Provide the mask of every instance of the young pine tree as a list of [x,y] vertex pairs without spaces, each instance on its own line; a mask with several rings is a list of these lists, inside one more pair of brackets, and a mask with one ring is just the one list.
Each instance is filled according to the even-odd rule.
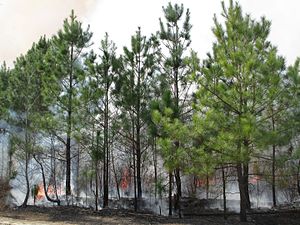
[[[171,98],[174,103],[173,114],[174,119],[184,122],[190,109],[190,92],[189,90],[191,86],[188,80],[188,69],[186,57],[191,41],[190,32],[192,27],[190,23],[190,13],[188,8],[185,12],[183,5],[173,4],[169,3],[166,7],[163,7],[165,22],[160,18],[160,31],[158,32],[161,44],[163,45],[162,52],[166,52],[166,54],[162,56],[161,75],[168,87],[165,91],[171,91]],[[172,189],[173,171],[175,177],[177,194],[176,192],[175,208],[179,209],[179,216],[180,214],[180,199],[182,195],[180,166],[176,165],[173,170],[169,170],[169,215],[172,215]],[[168,152],[172,155],[168,156],[173,158],[172,153],[176,156],[176,151],[180,148],[180,144],[179,140],[174,140],[175,148]]]
[[153,38],[148,39],[141,34],[141,30],[139,27],[137,33],[131,37],[131,48],[124,47],[123,64],[123,71],[118,78],[115,94],[117,101],[117,107],[121,109],[122,113],[121,118],[125,121],[130,121],[130,126],[123,126],[122,132],[129,134],[124,136],[129,137],[132,147],[133,169],[135,200],[135,211],[138,207],[138,202],[142,197],[142,156],[147,143],[145,135],[142,134],[146,132],[146,115],[149,110],[151,83],[152,77],[156,69],[157,51],[157,41]]
[[224,25],[218,21],[216,15],[214,18],[214,25],[213,32],[217,41],[213,44],[212,55],[208,54],[208,59],[204,61],[202,73],[197,79],[199,87],[198,97],[204,109],[213,109],[212,113],[223,114],[228,119],[220,121],[222,127],[227,123],[226,132],[231,133],[231,140],[235,147],[235,151],[231,151],[231,153],[236,165],[240,195],[240,212],[241,221],[246,221],[246,210],[250,208],[250,202],[248,186],[249,164],[251,157],[256,150],[255,146],[263,137],[265,127],[265,120],[269,118],[270,114],[266,113],[275,100],[279,98],[282,92],[280,84],[281,80],[281,76],[285,68],[284,58],[277,56],[277,49],[267,40],[270,30],[271,23],[263,17],[258,21],[253,20],[248,14],[244,15],[239,4],[231,1],[227,9],[222,2],[222,16],[225,21]]
[[52,103],[47,96],[48,83],[46,81],[46,75],[44,72],[44,60],[49,47],[49,42],[43,36],[38,43],[34,44],[30,50],[23,56],[18,57],[14,64],[14,68],[11,72],[9,78],[9,89],[10,109],[12,112],[9,123],[21,129],[21,133],[14,133],[13,139],[14,139],[14,147],[19,150],[21,156],[25,163],[24,168],[26,184],[26,194],[22,206],[26,206],[27,204],[30,192],[29,165],[33,155],[36,143],[35,139],[38,134],[43,128],[41,121],[43,121],[45,116],[49,114],[49,105]]
[[84,29],[81,22],[78,21],[72,9],[70,17],[63,22],[63,27],[53,38],[51,51],[48,62],[51,68],[52,82],[54,91],[52,91],[52,96],[56,101],[55,107],[52,108],[55,110],[56,118],[61,126],[62,127],[54,127],[53,130],[60,136],[59,141],[60,139],[65,146],[66,158],[66,194],[67,200],[71,193],[71,141],[74,136],[74,131],[78,122],[76,119],[76,113],[81,105],[79,99],[80,86],[85,80],[86,75],[83,69],[82,60],[85,56],[86,49],[90,46],[90,42],[92,35],[88,28]]
[[[112,139],[110,134],[112,110],[113,110],[112,91],[117,74],[121,68],[120,61],[116,54],[116,47],[115,43],[110,40],[107,33],[104,38],[101,42],[100,50],[100,54],[98,57],[92,53],[86,61],[90,75],[90,78],[88,87],[90,95],[88,100],[90,109],[92,109],[91,113],[94,118],[99,118],[103,121],[97,121],[98,124],[103,124],[102,128],[103,132],[103,147],[102,151],[103,153],[102,157],[103,163],[103,191],[104,189],[103,198],[103,208],[108,207],[109,182],[110,148]],[[98,64],[95,60],[99,59]]]

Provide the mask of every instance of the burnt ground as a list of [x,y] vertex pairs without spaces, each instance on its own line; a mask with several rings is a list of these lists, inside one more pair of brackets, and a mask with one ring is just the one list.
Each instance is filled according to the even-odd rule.
[[111,225],[124,224],[128,225],[159,224],[169,224],[204,225],[241,225],[239,224],[248,225],[300,225],[300,211],[294,210],[275,212],[259,212],[248,216],[249,223],[240,223],[238,215],[233,214],[229,215],[228,221],[224,220],[221,214],[207,214],[185,217],[181,219],[173,217],[165,217],[147,213],[135,213],[131,210],[115,209],[108,209],[97,211],[95,211],[78,207],[63,206],[57,207],[38,207],[30,206],[26,208],[8,209],[0,211],[0,225],[20,225],[18,224],[26,225],[30,224],[37,225],[50,225],[67,224],[71,225],[94,224],[102,224]]

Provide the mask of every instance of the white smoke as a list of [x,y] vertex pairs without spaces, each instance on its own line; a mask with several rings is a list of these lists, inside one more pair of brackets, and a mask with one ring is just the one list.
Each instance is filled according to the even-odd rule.
[[8,65],[12,65],[12,63],[20,54],[24,54],[32,45],[32,43],[38,40],[40,36],[45,35],[49,38],[58,31],[62,27],[63,21],[66,18],[70,15],[72,9],[74,9],[75,13],[81,21],[84,20],[87,13],[93,10],[97,0],[63,0],[65,1],[57,0],[2,0],[0,3],[0,26],[2,31],[0,38],[0,62],[6,61]]

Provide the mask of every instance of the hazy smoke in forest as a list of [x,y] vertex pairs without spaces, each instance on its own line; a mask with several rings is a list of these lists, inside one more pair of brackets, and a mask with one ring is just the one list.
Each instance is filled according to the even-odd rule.
[[56,31],[62,27],[63,20],[70,15],[72,9],[74,9],[75,13],[81,21],[85,19],[84,18],[94,7],[97,1],[98,0],[0,0],[0,27],[1,31],[0,40],[0,63],[6,61],[10,66],[15,59],[20,53],[25,53],[31,47],[32,43],[37,41],[39,37],[45,34],[48,38],[57,32]]

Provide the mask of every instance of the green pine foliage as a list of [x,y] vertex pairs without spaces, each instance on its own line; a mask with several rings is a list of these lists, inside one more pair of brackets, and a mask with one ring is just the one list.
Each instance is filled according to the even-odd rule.
[[[103,206],[107,208],[110,189],[113,182],[118,189],[118,197],[121,197],[120,186],[126,194],[134,190],[136,211],[148,183],[155,183],[155,194],[162,199],[168,184],[170,215],[172,211],[173,194],[176,189],[175,206],[180,216],[180,199],[183,195],[181,177],[187,175],[207,179],[221,168],[223,173],[229,165],[236,170],[230,175],[238,177],[241,202],[241,219],[246,221],[246,210],[250,208],[249,187],[249,176],[250,172],[259,173],[264,180],[272,185],[273,204],[276,205],[275,189],[282,190],[295,197],[296,192],[289,193],[293,187],[300,195],[300,164],[299,131],[300,58],[292,66],[286,66],[285,59],[279,55],[277,48],[268,40],[272,23],[264,17],[253,19],[251,15],[245,14],[239,4],[231,0],[227,7],[223,1],[221,17],[213,16],[214,41],[211,51],[203,61],[199,59],[196,52],[191,50],[191,36],[190,11],[182,5],[169,3],[163,9],[163,18],[159,20],[160,30],[154,35],[144,36],[140,27],[131,38],[130,46],[124,47],[121,55],[117,54],[117,46],[107,35],[98,43],[99,53],[90,49],[92,34],[89,27],[85,28],[72,11],[70,17],[65,20],[61,29],[51,38],[42,37],[23,55],[17,57],[11,70],[4,62],[0,68],[0,119],[5,119],[12,127],[10,142],[11,154],[8,156],[25,162],[26,194],[23,206],[27,204],[30,192],[29,172],[31,160],[34,154],[42,154],[44,150],[39,138],[50,138],[63,146],[64,153],[60,157],[65,163],[66,197],[71,195],[72,170],[71,159],[78,155],[78,172],[85,178],[78,178],[78,194],[81,187],[94,193],[97,209],[99,196],[103,196]],[[294,182],[278,178],[278,176],[290,177]],[[155,172],[154,179],[149,168],[153,165]],[[224,189],[227,178],[223,177]],[[164,169],[160,168],[161,159]]]
[[204,62],[200,73],[194,76],[195,81],[198,83],[199,87],[196,97],[197,99],[196,108],[199,113],[197,121],[202,122],[199,118],[203,118],[205,121],[211,118],[212,125],[208,122],[207,124],[221,133],[216,133],[213,138],[222,138],[223,132],[230,133],[233,138],[230,138],[236,146],[241,144],[241,148],[230,153],[236,162],[240,162],[249,161],[251,156],[258,150],[255,146],[264,138],[267,132],[271,132],[265,124],[270,115],[268,111],[271,106],[280,100],[284,88],[282,84],[285,67],[285,63],[283,58],[277,55],[277,49],[271,45],[267,38],[270,30],[270,23],[263,16],[260,21],[251,20],[250,15],[243,15],[242,11],[239,5],[231,1],[230,5],[228,9],[223,5],[223,11],[222,15],[226,21],[224,26],[214,17],[215,26],[213,31],[217,41],[213,44],[213,51]]

